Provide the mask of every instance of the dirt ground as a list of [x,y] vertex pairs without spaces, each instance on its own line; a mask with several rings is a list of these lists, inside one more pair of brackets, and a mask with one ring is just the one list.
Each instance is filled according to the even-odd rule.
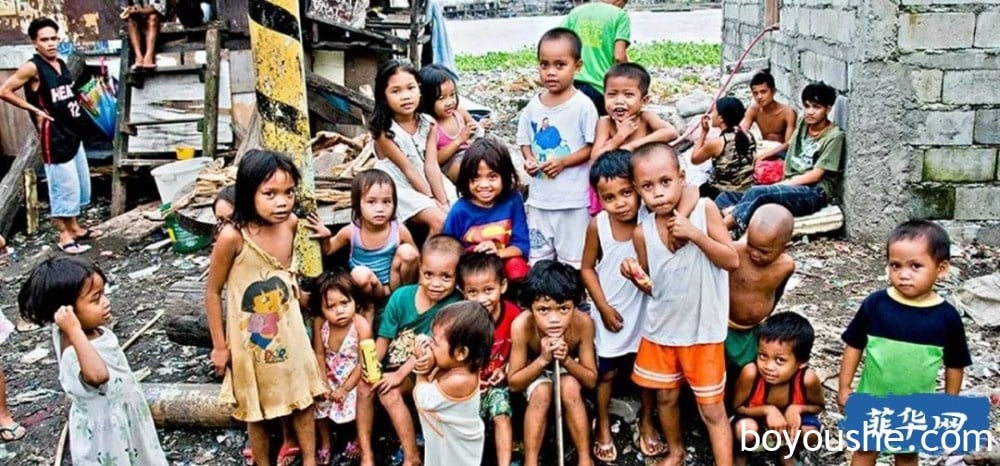
[[[838,239],[799,239],[791,251],[799,267],[779,308],[802,313],[812,321],[818,336],[810,365],[826,379],[827,406],[835,406],[836,375],[841,351],[840,334],[866,295],[886,285],[883,246],[851,243]],[[58,438],[67,416],[67,404],[57,381],[58,370],[48,327],[14,333],[2,346],[0,365],[6,374],[8,400],[16,419],[29,429],[26,439],[0,446],[0,465],[30,465],[53,464]],[[178,254],[168,249],[147,251],[142,248],[165,237],[161,231],[134,244],[125,244],[114,238],[98,239],[85,257],[96,262],[108,275],[115,333],[123,343],[160,310],[167,288],[178,279],[199,277],[207,265],[208,249],[195,254]],[[126,352],[134,372],[148,372],[145,382],[183,382],[206,383],[219,381],[211,373],[206,350],[176,345],[166,339],[162,319]],[[224,465],[242,464],[243,431],[234,429],[160,429],[160,439],[173,465],[199,464]],[[47,226],[38,234],[27,239],[22,232],[7,238],[17,254],[0,261],[0,310],[14,322],[17,314],[16,294],[30,268],[53,251],[55,233]],[[962,393],[983,395],[999,387],[1000,357],[994,350],[1000,331],[980,326],[966,318],[967,330],[974,364],[967,372]],[[948,296],[966,279],[995,272],[1000,264],[1000,250],[962,243],[956,246],[952,277],[940,284],[942,294]],[[689,465],[709,464],[707,442],[692,412],[685,422]],[[631,445],[631,427],[616,416],[612,425],[617,425],[616,442],[620,452],[618,465],[640,465],[646,463]],[[396,447],[391,428],[377,428],[379,464],[389,464]],[[86,224],[95,224],[108,218],[106,198],[85,212]],[[808,464],[843,464],[845,454],[833,452],[807,458]],[[500,115],[498,133],[512,135],[510,115]],[[828,427],[834,426],[839,414],[829,411],[820,416]],[[158,264],[159,268],[150,275],[137,278],[129,274]],[[991,414],[994,436],[1000,436],[996,407]],[[490,102],[481,95],[476,100],[505,110],[513,105]],[[625,405],[636,406],[634,395],[621,396]],[[550,444],[546,464],[556,464]],[[487,442],[486,452],[493,450]]]

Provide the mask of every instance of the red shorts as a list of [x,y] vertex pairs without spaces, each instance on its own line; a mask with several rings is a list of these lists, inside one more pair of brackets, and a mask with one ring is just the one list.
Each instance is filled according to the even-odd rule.
[[642,387],[652,389],[677,389],[683,380],[692,388],[698,404],[723,403],[725,384],[725,359],[724,342],[686,346],[666,346],[657,344],[643,338],[640,343],[631,380]]

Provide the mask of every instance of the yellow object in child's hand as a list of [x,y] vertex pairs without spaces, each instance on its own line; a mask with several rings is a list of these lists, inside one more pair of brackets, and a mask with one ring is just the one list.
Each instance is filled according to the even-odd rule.
[[380,362],[378,360],[374,339],[365,339],[359,342],[360,358],[363,376],[369,383],[374,384],[378,382],[382,379],[382,370]]

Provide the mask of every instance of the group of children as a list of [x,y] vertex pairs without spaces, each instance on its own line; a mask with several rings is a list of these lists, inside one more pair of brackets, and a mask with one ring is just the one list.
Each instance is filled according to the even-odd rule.
[[[580,65],[579,38],[567,28],[548,31],[538,45],[539,77],[545,89],[522,111],[517,138],[531,181],[526,203],[507,149],[492,137],[470,140],[476,124],[459,106],[452,79],[438,75],[424,80],[410,65],[392,60],[379,68],[371,127],[379,162],[352,180],[352,222],[334,234],[316,217],[303,218],[326,254],[348,249],[347,269],[327,271],[312,284],[299,278],[292,244],[300,220],[294,212],[299,173],[288,157],[270,151],[252,150],[240,160],[234,189],[225,189],[215,207],[220,222],[208,276],[205,305],[213,346],[208,359],[223,382],[222,398],[235,406],[233,417],[248,424],[251,459],[270,465],[269,420],[283,419],[284,441],[278,456],[279,465],[299,454],[304,465],[327,464],[332,455],[330,424],[356,423],[357,433],[350,450],[364,465],[374,465],[373,434],[377,398],[400,441],[403,465],[478,464],[482,461],[487,423],[492,427],[497,464],[511,464],[515,393],[527,399],[523,419],[524,465],[538,465],[551,407],[559,402],[580,465],[615,461],[618,451],[611,434],[609,408],[615,376],[628,375],[643,393],[637,446],[665,466],[685,463],[679,401],[683,384],[692,390],[718,465],[743,461],[733,439],[762,429],[819,429],[817,415],[825,406],[821,383],[807,365],[815,334],[807,319],[792,312],[772,314],[796,265],[789,254],[795,208],[764,202],[750,190],[756,204],[728,213],[687,184],[682,164],[669,142],[678,132],[644,107],[650,78],[637,64],[618,64],[605,75],[606,117],[598,119],[593,103],[572,86]],[[60,359],[60,381],[73,402],[70,424],[73,459],[81,464],[113,458],[121,464],[166,464],[137,383],[107,323],[111,315],[101,270],[79,259],[55,258],[36,267],[18,295],[21,313],[31,321],[51,324]],[[867,360],[857,391],[869,393],[933,392],[937,366],[947,366],[946,391],[957,394],[969,356],[959,315],[932,288],[948,268],[948,236],[934,223],[913,221],[894,230],[887,246],[890,288],[870,295],[842,337],[846,343],[838,401],[846,403],[860,359]],[[815,106],[805,92],[806,122],[788,152],[792,179],[810,189],[840,167],[825,150],[827,97],[820,85]],[[361,353],[371,342],[382,371],[362,370]],[[898,358],[915,344],[936,347],[918,361]],[[584,398],[596,391],[596,428],[592,435]],[[404,223],[422,224],[430,233],[420,247]],[[449,206],[443,177],[454,178],[461,198]],[[734,218],[745,234],[733,243],[729,230]],[[873,464],[873,453],[856,453],[854,464]],[[413,413],[418,417],[424,441],[422,458]],[[436,78],[437,93],[420,89]],[[804,167],[801,157],[812,157],[813,168]]]

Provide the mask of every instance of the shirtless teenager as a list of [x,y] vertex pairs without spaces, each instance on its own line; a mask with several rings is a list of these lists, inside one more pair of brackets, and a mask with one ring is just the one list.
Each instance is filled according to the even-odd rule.
[[555,397],[553,387],[554,369],[553,360],[559,360],[561,365],[560,387],[564,419],[577,452],[579,466],[593,465],[589,452],[590,426],[581,393],[583,389],[593,390],[597,382],[596,356],[594,344],[594,323],[589,314],[578,310],[577,303],[582,297],[584,289],[577,270],[568,265],[552,260],[543,260],[535,264],[523,285],[522,297],[529,312],[523,312],[512,323],[511,331],[512,345],[508,371],[508,381],[511,392],[524,392],[528,405],[524,417],[524,430],[525,466],[537,466],[550,407]]
[[740,266],[729,274],[730,299],[729,328],[725,344],[728,379],[735,382],[741,368],[756,359],[758,340],[758,328],[774,310],[784,291],[785,285],[795,269],[794,259],[785,251],[791,243],[794,221],[792,214],[785,208],[776,204],[766,204],[758,209],[752,217],[746,234],[734,244],[740,259]]
[[773,76],[767,72],[763,71],[753,76],[750,84],[753,100],[740,125],[744,130],[749,131],[752,125],[756,122],[763,140],[776,142],[780,144],[770,149],[759,149],[756,158],[762,160],[777,156],[782,159],[795,130],[797,116],[794,110],[790,107],[774,100],[775,92],[775,82]]

